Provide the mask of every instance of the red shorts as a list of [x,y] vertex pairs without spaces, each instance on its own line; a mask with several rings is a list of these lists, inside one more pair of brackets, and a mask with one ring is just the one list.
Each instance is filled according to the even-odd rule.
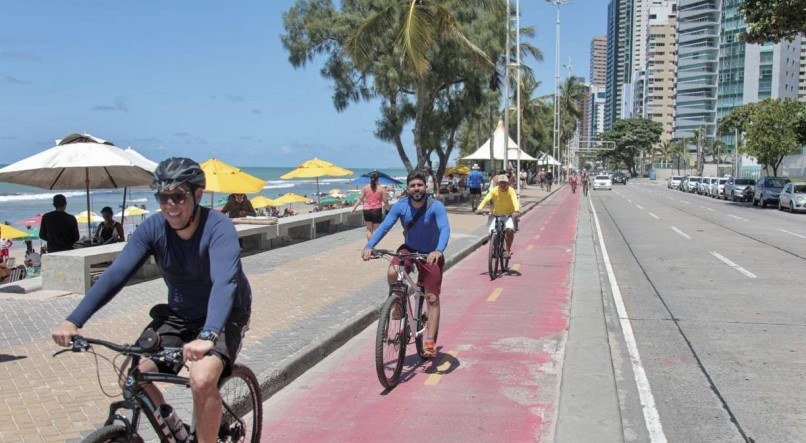
[[[441,291],[441,286],[444,263],[444,257],[441,257],[436,264],[429,264],[425,261],[408,259],[404,263],[406,271],[411,273],[412,269],[412,262],[414,262],[418,268],[418,284],[424,287],[426,293],[431,293],[439,295]],[[397,252],[408,253],[417,252],[409,250],[404,244],[397,249]],[[390,264],[397,266],[401,261],[395,256]]]

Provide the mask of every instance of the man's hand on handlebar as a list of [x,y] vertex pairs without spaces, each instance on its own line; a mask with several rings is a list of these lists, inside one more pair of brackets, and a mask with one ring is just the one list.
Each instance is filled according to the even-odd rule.
[[373,250],[370,248],[364,248],[362,251],[362,259],[365,261],[367,261],[371,259],[372,257]]
[[433,264],[437,263],[440,258],[444,256],[443,255],[442,253],[438,251],[434,251],[430,253],[429,253],[427,257],[427,263],[429,264]]
[[52,332],[52,338],[59,346],[66,347],[71,347],[71,342],[73,337],[79,335],[79,331],[76,325],[69,321],[65,320]]
[[514,219],[518,219],[520,216],[520,212],[518,211],[516,211],[511,214],[511,215]]
[[186,361],[196,361],[200,360],[212,350],[214,346],[213,341],[197,339],[188,343],[183,346],[183,359]]

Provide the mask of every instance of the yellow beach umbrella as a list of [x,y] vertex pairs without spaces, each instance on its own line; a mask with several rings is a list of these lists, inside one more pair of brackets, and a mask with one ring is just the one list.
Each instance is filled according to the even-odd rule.
[[255,209],[259,209],[264,208],[271,206],[272,207],[280,206],[283,204],[279,204],[275,201],[262,195],[258,195],[250,200],[250,201]]
[[294,203],[306,203],[311,199],[292,193],[287,193],[274,200],[275,204],[282,205]]
[[[128,206],[123,212],[125,217],[135,216],[149,214],[150,211],[134,206]],[[121,217],[121,211],[114,215],[117,217]]]
[[21,230],[13,227],[9,225],[0,224],[0,238],[9,239],[17,239],[29,237],[30,233]]
[[261,191],[265,185],[266,181],[245,172],[241,169],[230,165],[215,158],[212,158],[200,164],[205,173],[206,183],[205,190],[210,192],[227,193],[256,193]]
[[75,215],[76,219],[78,223],[88,223],[97,222],[99,223],[104,221],[103,217],[100,216],[96,213],[92,211],[83,211]]
[[280,177],[282,179],[307,178],[315,178],[317,185],[317,197],[319,194],[319,178],[327,176],[343,176],[352,175],[353,171],[342,168],[324,160],[315,158],[305,162],[293,170]]
[[444,173],[446,175],[450,174],[461,175],[468,175],[470,174],[470,170],[467,166],[463,165],[456,165],[458,166],[447,167]]

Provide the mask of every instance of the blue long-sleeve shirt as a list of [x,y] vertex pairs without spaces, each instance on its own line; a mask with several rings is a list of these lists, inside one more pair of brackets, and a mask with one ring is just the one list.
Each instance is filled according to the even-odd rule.
[[189,320],[206,319],[203,329],[219,333],[233,309],[251,310],[251,290],[240,261],[240,249],[237,233],[231,221],[221,212],[200,208],[198,229],[189,240],[182,240],[168,224],[161,213],[149,217],[137,229],[113,263],[102,275],[67,319],[80,327],[98,310],[113,298],[149,256],[153,255],[168,288],[168,305],[181,318]]
[[[443,253],[447,246],[450,235],[450,231],[447,213],[443,204],[440,200],[434,200],[424,213],[405,234],[405,244],[416,252],[425,253],[436,251]],[[365,248],[374,248],[399,219],[404,229],[412,219],[419,209],[412,205],[409,198],[401,198],[390,210],[367,244]]]

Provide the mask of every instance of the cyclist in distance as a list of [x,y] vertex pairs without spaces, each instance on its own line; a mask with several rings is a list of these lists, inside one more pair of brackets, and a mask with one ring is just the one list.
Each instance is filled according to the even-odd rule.
[[[426,197],[426,185],[427,175],[419,171],[412,171],[407,178],[407,197],[400,199],[391,209],[362,251],[362,257],[365,261],[371,258],[372,250],[384,237],[399,219],[404,229],[404,243],[398,248],[398,252],[427,254],[426,262],[414,261],[418,269],[418,284],[423,286],[428,304],[427,332],[425,337],[423,354],[424,358],[433,358],[436,354],[436,339],[438,334],[440,310],[439,300],[444,263],[444,251],[447,246],[450,235],[449,221],[443,204],[439,199]],[[396,266],[400,263],[397,258],[393,258],[387,273],[389,284],[396,282],[397,278]],[[409,270],[411,263],[404,263]]]
[[[511,255],[511,249],[514,238],[515,226],[514,220],[520,216],[520,205],[515,189],[509,186],[509,181],[506,175],[499,175],[497,179],[498,186],[491,190],[480,203],[475,211],[480,214],[488,202],[493,202],[492,215],[497,216],[508,216],[505,225],[506,232],[504,257],[508,259]],[[494,218],[491,222],[489,229],[491,231],[496,227]]]
[[588,191],[589,183],[589,176],[587,170],[584,170],[581,175],[581,187],[582,185],[584,195],[587,195]]
[[[188,158],[169,158],[158,165],[152,185],[161,211],[146,219],[132,235],[119,256],[93,286],[72,313],[52,333],[53,341],[66,348],[91,316],[115,296],[149,256],[153,255],[168,288],[168,303],[155,305],[150,312],[153,321],[146,327],[161,335],[163,347],[183,347],[183,359],[191,363],[189,378],[193,398],[196,439],[201,442],[216,441],[222,415],[222,403],[217,384],[220,377],[227,374],[236,358],[251,315],[251,289],[242,268],[238,238],[234,225],[226,215],[199,205],[206,182],[204,173],[198,163]],[[171,367],[145,358],[138,368],[144,372],[158,372],[178,373],[181,367]],[[157,408],[165,402],[157,386],[150,384],[144,387]]]
[[576,172],[572,172],[569,181],[570,184],[572,189],[572,193],[575,193],[577,186],[577,181],[578,181],[577,177]]

